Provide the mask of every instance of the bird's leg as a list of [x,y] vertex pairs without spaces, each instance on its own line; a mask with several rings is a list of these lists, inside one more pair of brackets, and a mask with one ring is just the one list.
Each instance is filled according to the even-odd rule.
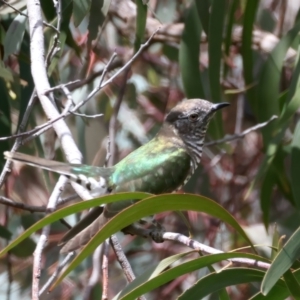
[[164,241],[163,236],[165,232],[165,230],[163,226],[155,220],[152,217],[152,220],[141,219],[141,220],[126,227],[122,230],[123,233],[128,234],[141,236],[146,238],[150,237],[154,241],[157,243],[161,243]]

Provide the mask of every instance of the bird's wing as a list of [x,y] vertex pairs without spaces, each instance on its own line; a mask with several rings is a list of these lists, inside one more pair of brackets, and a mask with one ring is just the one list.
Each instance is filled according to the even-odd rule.
[[148,143],[131,153],[115,166],[115,170],[110,179],[116,188],[115,192],[124,191],[142,191],[157,194],[165,192],[172,192],[182,185],[189,174],[191,163],[191,158],[185,149],[177,146],[172,143],[167,141],[163,143],[159,142],[157,139],[153,139]]

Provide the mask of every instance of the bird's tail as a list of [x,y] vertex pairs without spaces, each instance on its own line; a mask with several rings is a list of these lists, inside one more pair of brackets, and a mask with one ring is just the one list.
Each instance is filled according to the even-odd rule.
[[[73,228],[64,236],[59,245],[63,245],[63,246],[60,251],[62,253],[67,253],[76,250],[81,247],[86,245],[90,240],[106,223],[106,222],[110,219],[106,217],[105,211],[105,207],[104,206],[104,211],[102,214],[97,210],[102,209],[97,207],[98,208],[93,209],[89,214],[88,212],[87,218],[82,219],[78,224],[83,225],[83,224],[86,220],[88,218],[93,214],[95,214],[94,218],[97,217],[93,222],[78,233],[76,231],[73,235]],[[74,234],[76,235],[70,239],[68,239],[68,235],[69,236],[75,235]],[[76,230],[76,224],[74,228]]]
[[80,164],[70,164],[49,160],[21,153],[15,152],[4,152],[4,157],[8,160],[19,161],[31,166],[36,167],[53,172],[55,172],[61,175],[65,175],[69,179],[83,186],[90,191],[91,191],[96,195],[100,195],[105,193],[107,189],[107,180],[113,171],[111,168],[103,168],[99,167]]

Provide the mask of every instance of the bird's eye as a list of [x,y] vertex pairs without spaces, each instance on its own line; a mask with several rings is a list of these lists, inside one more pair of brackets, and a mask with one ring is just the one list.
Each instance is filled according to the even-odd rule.
[[189,120],[192,122],[194,122],[198,120],[198,114],[194,113],[189,115]]

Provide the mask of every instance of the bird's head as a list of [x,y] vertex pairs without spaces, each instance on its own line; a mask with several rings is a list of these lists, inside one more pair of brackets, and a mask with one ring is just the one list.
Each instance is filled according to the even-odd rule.
[[180,103],[173,108],[165,118],[165,122],[172,126],[175,133],[180,135],[182,137],[189,137],[194,139],[204,138],[205,133],[207,129],[209,122],[213,116],[216,111],[220,109],[229,105],[229,103],[219,103],[215,104],[205,100],[199,99],[189,99],[191,100],[186,100]]

